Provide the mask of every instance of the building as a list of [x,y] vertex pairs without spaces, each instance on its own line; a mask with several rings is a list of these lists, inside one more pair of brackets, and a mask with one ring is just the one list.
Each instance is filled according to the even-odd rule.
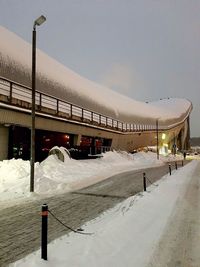
[[[48,151],[55,145],[69,147],[74,154],[81,152],[82,158],[90,154],[96,154],[111,148],[132,152],[138,148],[157,145],[163,150],[178,148],[182,150],[188,148],[190,132],[189,118],[192,108],[192,103],[187,99],[169,98],[163,99],[156,102],[148,103],[139,102],[99,85],[80,76],[45,54],[38,50],[37,55],[36,106],[36,160],[41,161],[48,155]],[[0,160],[20,157],[24,159],[30,159],[30,149],[31,107],[31,45],[4,28],[0,27],[1,40],[0,45],[0,138]]]

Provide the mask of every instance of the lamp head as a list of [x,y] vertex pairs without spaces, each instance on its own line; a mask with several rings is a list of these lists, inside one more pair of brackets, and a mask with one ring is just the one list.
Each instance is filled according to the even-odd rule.
[[36,26],[40,26],[42,24],[46,21],[46,17],[42,15],[41,16],[37,18],[34,22],[34,28]]

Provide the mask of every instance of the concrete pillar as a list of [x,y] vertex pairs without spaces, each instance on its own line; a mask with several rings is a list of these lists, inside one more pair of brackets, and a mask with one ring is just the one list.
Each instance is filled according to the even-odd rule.
[[188,126],[186,139],[185,144],[185,148],[186,150],[190,149],[190,118],[188,115],[187,122]]
[[180,150],[184,149],[183,148],[183,129],[181,129],[177,137],[176,138],[177,142],[176,140],[177,148]]
[[4,160],[8,158],[8,146],[9,132],[9,128],[4,126],[0,124],[0,160]]
[[76,146],[79,146],[80,144],[81,139],[82,135],[80,133],[79,135],[75,135],[74,138],[74,142],[72,143]]

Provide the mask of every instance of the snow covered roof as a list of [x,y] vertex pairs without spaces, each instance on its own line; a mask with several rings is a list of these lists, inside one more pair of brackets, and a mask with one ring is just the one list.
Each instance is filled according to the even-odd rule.
[[[140,102],[118,93],[104,86],[98,84],[80,76],[60,63],[39,50],[37,50],[37,79],[36,90],[37,90],[67,101],[93,111],[128,123],[155,124],[155,120],[159,118],[159,125],[163,125],[168,126],[177,123],[186,118],[192,107],[191,102],[185,99],[172,98],[162,100],[157,102],[149,103]],[[31,68],[32,46],[27,42],[8,30],[1,26],[0,27],[0,36],[1,40],[0,45],[0,76],[10,79],[27,86],[31,87]]]

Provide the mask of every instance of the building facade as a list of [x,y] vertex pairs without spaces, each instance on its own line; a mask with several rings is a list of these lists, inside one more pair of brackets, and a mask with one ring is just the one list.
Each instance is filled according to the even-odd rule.
[[[63,66],[38,50],[38,57],[36,87],[36,138],[36,160],[41,161],[48,155],[48,151],[55,145],[67,147],[75,157],[81,158],[100,153],[110,149],[123,150],[131,152],[138,148],[157,145],[164,150],[172,149],[177,146],[180,150],[188,149],[190,131],[189,118],[192,108],[191,102],[185,99],[163,99],[153,103],[142,103],[121,95],[106,88],[87,80]],[[31,86],[31,46],[20,38],[0,26],[0,34],[2,42],[0,44],[0,146],[0,160],[11,158],[22,158],[26,160],[30,159],[30,140],[32,97]]]

